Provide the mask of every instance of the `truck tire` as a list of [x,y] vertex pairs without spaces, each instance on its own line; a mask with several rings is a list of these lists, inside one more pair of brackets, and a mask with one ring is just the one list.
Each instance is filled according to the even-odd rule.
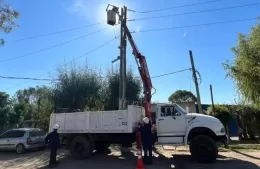
[[197,161],[203,163],[210,163],[215,162],[218,155],[218,148],[215,141],[210,137],[205,135],[199,135],[192,139],[192,140],[190,144],[190,151],[193,158]]
[[98,152],[106,152],[108,149],[109,148],[109,144],[103,143],[95,143],[95,150]]
[[87,138],[82,136],[76,136],[72,141],[70,145],[70,153],[74,159],[79,160],[81,160],[91,157],[93,152],[91,141]]

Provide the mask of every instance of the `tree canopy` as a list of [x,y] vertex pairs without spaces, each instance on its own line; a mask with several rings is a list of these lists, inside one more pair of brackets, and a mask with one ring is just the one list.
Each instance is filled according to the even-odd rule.
[[[1,0],[0,3],[0,30],[4,32],[4,33],[8,33],[12,31],[12,29],[14,26],[18,26],[15,22],[16,19],[19,18],[20,14],[9,5],[8,4],[4,4]],[[1,39],[0,37],[0,45],[3,45],[5,43],[4,39]]]
[[[106,96],[106,105],[105,110],[117,110],[119,107],[118,103],[119,97],[119,80],[120,74],[119,76],[119,71],[118,71],[111,73],[112,72],[108,72],[107,82]],[[127,77],[126,96],[127,100],[127,104],[130,104],[141,103],[142,101],[141,93],[142,89],[141,82],[139,78],[134,76],[133,72],[130,70],[128,70],[126,77]]]
[[175,91],[173,94],[172,93],[168,99],[168,101],[173,103],[176,102],[174,103],[183,102],[196,102],[197,100],[196,96],[191,92],[186,90],[179,90]]
[[238,42],[236,46],[231,49],[234,55],[234,61],[226,61],[223,65],[227,72],[227,76],[233,79],[236,84],[238,91],[250,102],[256,105],[260,105],[260,82],[259,84],[260,78],[260,22],[256,26],[252,27],[248,35],[246,35],[239,33],[238,38]]

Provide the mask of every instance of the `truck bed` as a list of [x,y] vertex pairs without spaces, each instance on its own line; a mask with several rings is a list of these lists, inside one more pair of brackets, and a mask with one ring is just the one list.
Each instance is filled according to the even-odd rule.
[[58,131],[60,133],[131,133],[135,132],[137,122],[141,121],[145,114],[144,108],[139,106],[132,105],[128,105],[127,110],[123,110],[101,111],[90,111],[84,112],[62,113],[52,113],[50,117],[50,122],[49,131],[52,131],[53,125],[57,123],[60,127]]

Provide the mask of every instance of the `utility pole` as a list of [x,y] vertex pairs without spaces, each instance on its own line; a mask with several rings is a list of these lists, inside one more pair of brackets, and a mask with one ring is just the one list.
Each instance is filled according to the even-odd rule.
[[41,100],[41,96],[38,96],[37,105],[37,113],[38,111],[37,118],[35,126],[36,125],[35,127],[39,127],[40,113],[40,106]]
[[212,85],[210,85],[210,87],[211,99],[213,111],[214,111],[214,100],[213,96]]
[[199,112],[200,113],[202,113],[202,109],[201,104],[200,95],[198,83],[197,78],[196,71],[194,63],[192,51],[190,50],[189,52],[190,58],[192,69],[194,79],[195,87],[196,87],[197,101]]
[[[127,20],[127,8],[125,5],[122,9],[121,7],[121,15],[119,12],[118,7],[112,5],[113,7],[112,11],[118,14],[120,23],[121,24],[120,31],[121,32],[120,37],[120,47],[119,45],[120,52],[120,56],[116,57],[118,58],[114,60],[113,59],[112,64],[118,60],[120,60],[120,66],[119,85],[119,110],[126,109],[126,47],[127,43],[126,34],[125,28]],[[113,25],[115,25],[116,21],[114,16],[112,20],[109,20],[108,24]],[[108,8],[110,5],[111,4],[109,4],[106,10],[109,12]],[[109,16],[109,13],[108,14]]]
[[121,14],[120,18],[121,26],[121,33],[120,50],[120,70],[119,87],[119,110],[126,109],[126,46],[127,42],[125,30],[125,27],[127,19],[127,8],[125,5],[122,9],[121,7]]

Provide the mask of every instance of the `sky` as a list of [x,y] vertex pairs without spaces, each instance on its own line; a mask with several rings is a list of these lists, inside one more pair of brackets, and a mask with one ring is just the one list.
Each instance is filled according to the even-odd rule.
[[[166,0],[162,1],[150,0],[46,0],[42,1],[38,0],[4,0],[21,14],[16,23],[20,26],[15,28],[8,34],[0,33],[1,38],[5,39],[6,43],[0,50],[0,76],[7,76],[41,78],[55,78],[57,66],[74,64],[79,65],[86,65],[90,68],[100,71],[103,76],[107,69],[118,67],[118,62],[112,65],[112,61],[119,55],[119,38],[115,39],[119,34],[119,26],[111,26],[106,24],[106,10],[107,4],[112,4],[121,7],[125,6],[136,12],[128,11],[128,20],[136,19],[127,23],[130,30],[134,32],[133,37],[140,51],[146,58],[151,77],[180,70],[190,68],[189,50],[192,50],[196,68],[201,76],[200,91],[202,103],[206,104],[211,102],[209,86],[213,85],[214,103],[234,104],[237,96],[234,82],[226,76],[226,72],[221,64],[228,60],[232,61],[234,57],[230,49],[237,44],[238,33],[247,34],[252,26],[256,24],[258,20],[251,20],[230,23],[205,25],[211,23],[239,20],[258,17],[260,4],[257,0],[237,0],[221,1],[198,5],[189,5],[213,0]],[[197,94],[190,70],[179,73],[152,79],[153,86],[157,89],[151,100],[158,102],[167,102],[170,94],[177,90],[187,90]],[[0,90],[13,95],[17,90],[38,85],[51,85],[50,82],[26,80],[0,79]],[[137,19],[145,18],[187,13],[256,3],[258,4],[240,8],[180,15],[143,20]],[[138,76],[138,71],[129,42],[127,48],[127,65]],[[52,33],[69,29],[73,30],[60,33]],[[39,37],[25,40],[21,39],[35,36]],[[176,6],[186,6],[178,8],[170,8]],[[153,11],[148,13],[141,13],[144,11]],[[203,25],[205,26],[191,26],[189,25]],[[102,45],[113,39],[110,43]],[[90,27],[86,25],[96,24]],[[163,29],[177,27],[173,29]],[[12,60],[9,58],[17,58]],[[156,11],[158,9],[165,9]]]

